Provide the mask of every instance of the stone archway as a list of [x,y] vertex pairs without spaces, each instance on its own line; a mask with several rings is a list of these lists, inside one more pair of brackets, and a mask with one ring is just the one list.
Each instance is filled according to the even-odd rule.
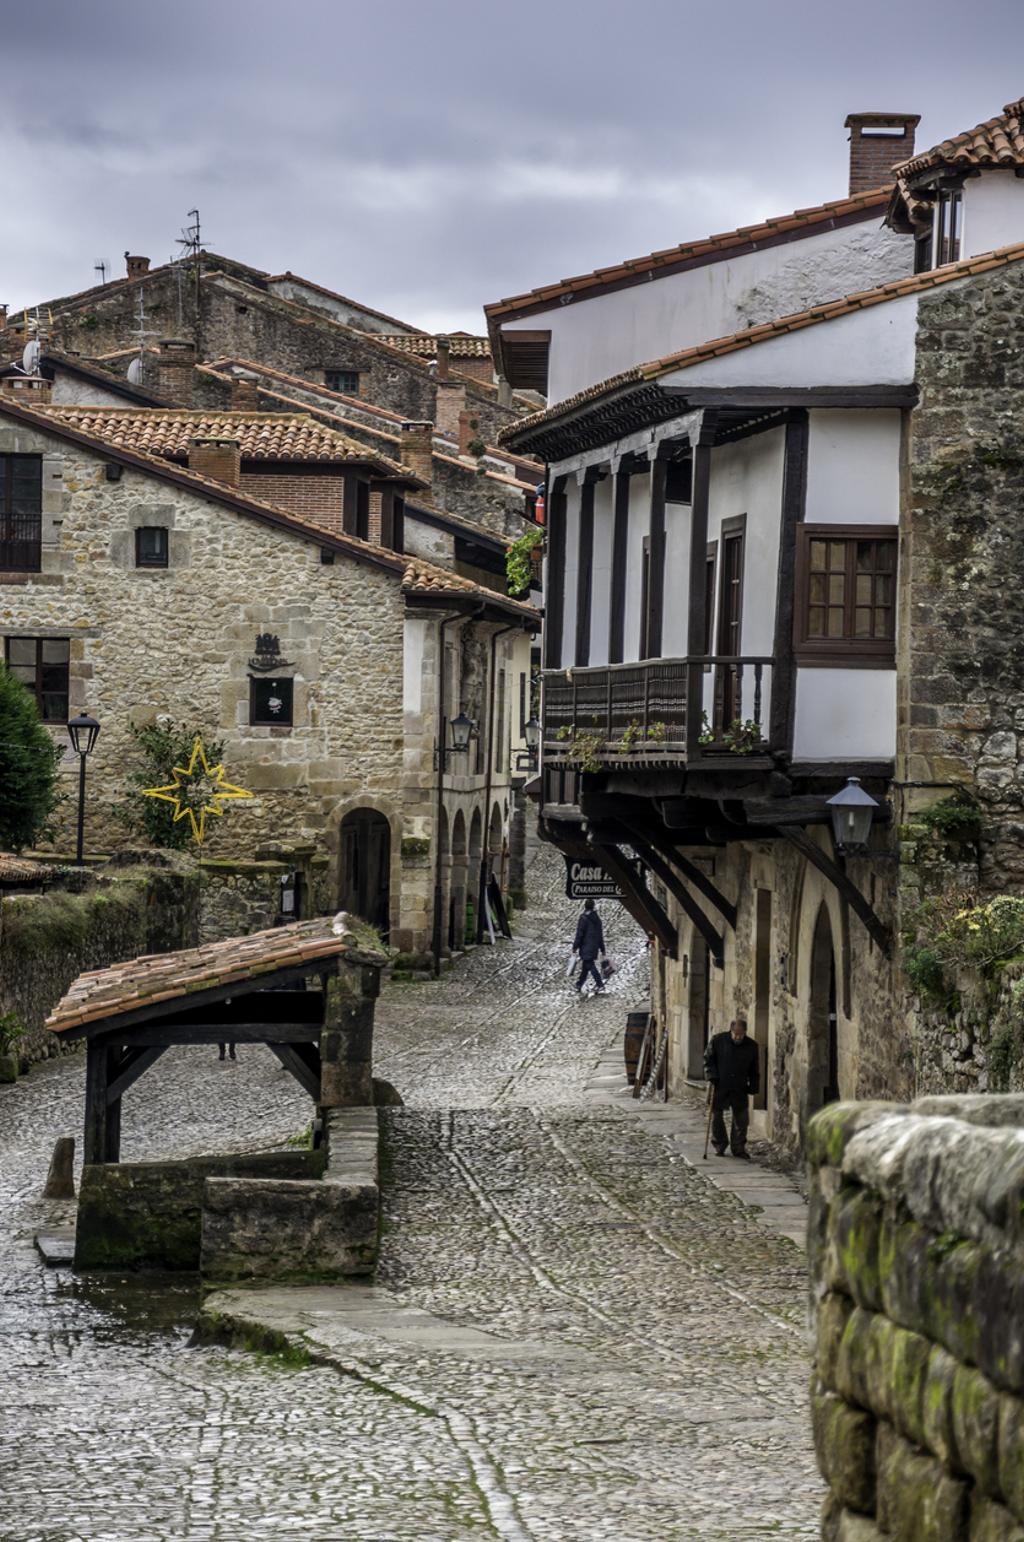
[[390,931],[391,858],[391,831],[387,818],[374,808],[362,807],[348,811],[340,823],[339,901],[341,909],[359,916],[378,928],[386,938]]
[[804,1122],[826,1104],[839,1098],[838,996],[836,958],[831,921],[827,904],[823,901],[819,907],[812,938],[809,975],[808,1052]]
[[495,802],[491,810],[487,840],[487,853],[488,869],[497,882],[500,890],[504,893],[507,886],[506,862],[507,856],[503,838],[504,824],[500,803]]
[[451,829],[451,871],[447,937],[449,951],[461,951],[465,943],[468,862],[466,823],[461,809],[456,812]]

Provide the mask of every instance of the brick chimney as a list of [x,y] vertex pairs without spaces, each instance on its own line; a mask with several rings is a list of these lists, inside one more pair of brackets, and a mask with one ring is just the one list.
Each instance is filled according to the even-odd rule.
[[191,404],[193,371],[195,363],[195,345],[190,341],[178,339],[161,339],[159,343],[158,376],[160,393],[176,404],[187,406]]
[[255,382],[247,379],[235,377],[232,384],[232,393],[231,406],[232,410],[247,411],[259,411],[258,389]]
[[432,454],[434,424],[427,421],[406,421],[401,424],[400,436],[399,459],[431,488],[433,475]]
[[460,457],[467,457],[471,454],[469,447],[471,442],[478,441],[481,437],[478,423],[472,412],[463,410],[459,415],[458,424],[458,453]]
[[238,439],[226,438],[195,438],[189,441],[188,458],[189,469],[218,482],[237,488],[240,484],[240,443]]
[[441,335],[436,338],[436,360],[437,366],[436,377],[439,381],[449,379],[451,344],[449,337]]
[[141,278],[149,272],[150,260],[147,256],[131,255],[125,251],[127,276],[129,280]]
[[39,376],[14,375],[4,377],[0,382],[0,388],[5,393],[29,408],[45,406],[50,403],[52,392],[52,382]]
[[914,154],[915,132],[921,115],[868,112],[849,114],[844,123],[850,131],[850,170],[849,191],[851,196],[892,182],[892,167],[911,158]]
[[464,381],[438,378],[436,385],[436,425],[438,433],[454,440],[458,437],[458,426],[460,414],[466,409],[466,390]]

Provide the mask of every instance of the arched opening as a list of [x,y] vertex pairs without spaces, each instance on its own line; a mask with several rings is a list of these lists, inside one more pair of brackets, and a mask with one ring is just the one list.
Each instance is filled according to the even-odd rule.
[[506,888],[506,851],[503,840],[503,819],[500,805],[496,803],[492,806],[488,830],[488,865],[490,874],[495,878],[499,888],[503,893]]
[[351,810],[342,820],[340,830],[340,908],[361,917],[380,929],[386,939],[390,929],[390,881],[391,839],[389,822],[379,811],[367,808]]
[[451,872],[448,920],[448,946],[451,951],[460,951],[464,948],[466,927],[467,863],[467,840],[465,819],[461,808],[456,814],[452,824],[451,839]]
[[837,975],[831,923],[827,906],[823,901],[816,917],[811,950],[806,1114],[808,1118],[826,1104],[839,1098],[837,1010]]

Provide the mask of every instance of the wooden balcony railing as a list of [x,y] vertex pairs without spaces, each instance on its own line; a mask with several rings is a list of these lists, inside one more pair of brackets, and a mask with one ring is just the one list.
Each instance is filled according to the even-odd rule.
[[772,661],[770,657],[710,655],[698,657],[662,658],[622,664],[545,672],[543,676],[543,741],[547,758],[560,757],[582,764],[630,758],[652,758],[766,752],[768,736],[764,726],[769,703]]

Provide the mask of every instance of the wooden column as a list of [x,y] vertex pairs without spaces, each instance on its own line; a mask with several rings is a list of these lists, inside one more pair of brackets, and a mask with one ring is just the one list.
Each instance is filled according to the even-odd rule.
[[[687,654],[692,661],[704,654],[706,634],[706,570],[711,444],[713,426],[706,416],[693,450],[693,458],[687,638]],[[687,669],[687,707],[686,720],[687,756],[691,759],[700,754],[699,737],[702,730],[704,667],[700,662],[690,662]]]
[[580,490],[579,520],[578,525],[576,619],[574,662],[577,667],[589,664],[593,573],[594,510],[596,474],[589,469]]
[[791,752],[795,701],[796,671],[793,650],[797,527],[805,518],[809,430],[809,417],[806,410],[796,410],[786,425],[781,513],[779,566],[778,573],[769,726],[769,743],[772,748]]
[[544,633],[544,662],[546,668],[560,668],[562,664],[562,635],[564,620],[564,595],[567,500],[564,477],[557,477],[551,484],[546,507],[547,541],[547,568],[544,585],[545,612]]
[[643,632],[642,657],[655,658],[661,656],[663,621],[665,550],[665,505],[667,462],[659,457],[652,459],[650,465],[649,537],[649,562],[647,592],[647,612],[642,622]]
[[613,525],[611,558],[608,663],[621,663],[624,656],[624,633],[628,548],[630,489],[630,474],[625,462],[621,462],[614,481],[613,502]]
[[83,1157],[86,1165],[119,1161],[121,1096],[111,1097],[111,1084],[116,1074],[119,1049],[101,1041],[89,1041],[87,1045],[86,1068],[86,1097]]

